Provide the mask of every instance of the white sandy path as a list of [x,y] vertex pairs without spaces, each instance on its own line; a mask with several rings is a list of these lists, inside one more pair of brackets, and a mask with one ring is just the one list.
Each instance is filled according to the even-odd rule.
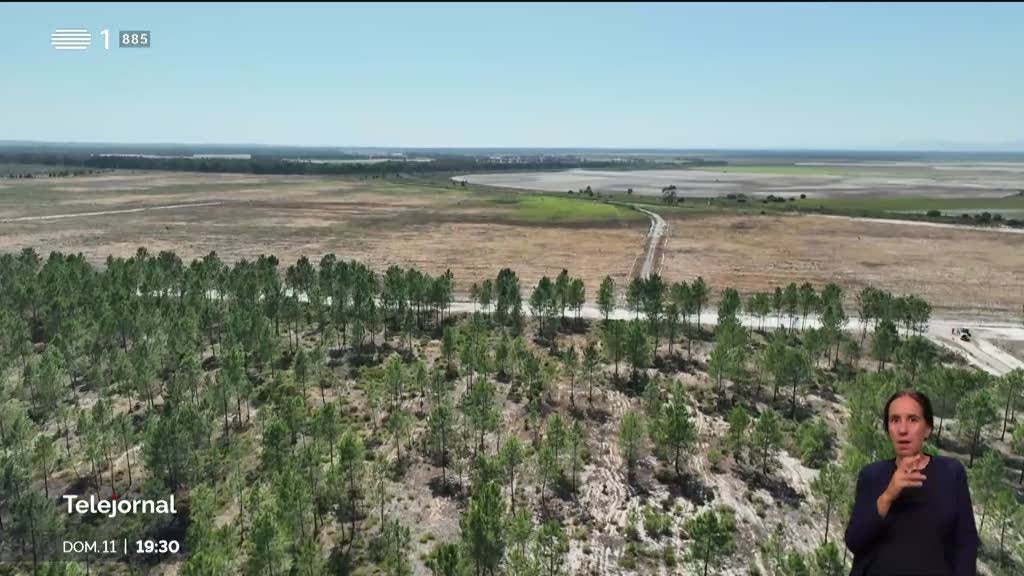
[[[996,376],[1002,375],[1016,368],[1024,368],[1024,363],[991,343],[990,339],[1024,341],[1024,326],[1002,322],[977,321],[954,319],[935,318],[930,321],[925,334],[931,340],[962,355],[972,364]],[[594,305],[588,304],[581,307],[580,316],[589,319],[603,319],[605,315]],[[953,327],[969,327],[973,336],[972,342],[965,342],[952,338]],[[480,308],[471,302],[456,302],[449,308],[453,312],[471,313]],[[630,320],[636,316],[633,312],[625,309],[617,309],[609,314],[609,319]],[[717,314],[713,309],[701,313],[701,325],[717,325]],[[852,333],[860,333],[863,324],[856,318],[850,318],[845,330]],[[761,325],[761,321],[751,316],[741,315],[740,320],[743,325],[751,328]],[[804,324],[806,328],[821,327],[817,316],[808,316]],[[774,318],[768,318],[762,323],[766,329],[775,328],[779,322]],[[782,325],[789,326],[792,320],[783,316]],[[523,314],[530,315],[529,309],[525,309]]]
[[661,239],[666,233],[668,226],[664,219],[659,215],[649,210],[633,205],[634,209],[648,215],[651,220],[651,225],[646,238],[646,245],[643,264],[639,274],[640,278],[647,278],[654,270],[658,246]]
[[1000,227],[988,227],[947,223],[908,220],[861,217],[852,217],[836,215],[804,214],[804,216],[838,219],[853,221],[901,225],[906,225],[956,229],[998,233],[1005,233],[1024,234],[1024,229],[1020,228]]
[[9,223],[27,221],[33,221],[97,216],[132,213],[157,210],[166,210],[184,208],[190,208],[222,205],[228,203],[224,201],[218,201],[216,202],[209,202],[143,207],[127,209],[87,212],[70,213],[49,215],[20,217],[4,219],[0,219],[0,223]]

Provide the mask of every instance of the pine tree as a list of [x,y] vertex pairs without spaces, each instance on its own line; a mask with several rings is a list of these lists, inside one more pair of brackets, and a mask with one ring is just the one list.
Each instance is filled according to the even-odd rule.
[[645,434],[643,417],[634,412],[627,412],[622,417],[619,428],[619,449],[628,471],[631,478],[633,476],[634,470],[643,448],[643,441]]
[[684,524],[683,529],[689,539],[693,541],[693,545],[688,548],[686,559],[697,566],[703,576],[707,576],[709,568],[721,566],[729,553],[734,549],[735,518],[731,509],[725,508],[718,511],[708,510],[689,519]]
[[538,562],[541,569],[540,573],[546,576],[558,576],[564,574],[565,556],[569,549],[568,539],[560,522],[552,519],[541,524],[535,538]]
[[759,416],[754,425],[752,432],[751,444],[753,449],[756,453],[757,459],[761,461],[761,471],[766,477],[772,464],[774,453],[780,449],[782,440],[782,433],[779,419],[775,411],[769,408]]
[[832,515],[848,486],[848,482],[839,466],[833,463],[828,463],[814,480],[811,485],[812,490],[821,498],[821,503],[824,508],[826,525],[822,541],[823,546],[829,544],[829,532]]
[[997,417],[996,409],[988,391],[984,389],[977,389],[964,396],[957,405],[957,417],[960,427],[960,435],[970,442],[969,450],[970,456],[969,467],[973,466],[977,448],[981,440],[982,433],[985,427],[993,423]]
[[510,509],[514,515],[516,510],[515,499],[517,487],[517,479],[522,473],[522,467],[527,456],[525,448],[517,436],[511,435],[502,447],[500,454],[500,458],[508,488],[510,500]]
[[750,418],[745,408],[741,405],[736,405],[730,412],[728,421],[729,423],[729,428],[727,433],[726,442],[736,459],[740,459],[747,447],[747,433],[750,423]]
[[673,468],[677,477],[681,477],[680,463],[689,452],[695,443],[697,436],[696,428],[690,416],[686,400],[685,390],[681,382],[676,382],[671,389],[671,397],[668,401],[663,403],[651,427],[651,436],[658,450],[668,461],[672,462]]
[[504,507],[497,484],[487,482],[473,497],[469,509],[463,516],[461,520],[463,546],[466,551],[467,560],[471,562],[477,576],[485,574],[492,575],[496,573],[503,559],[505,550]]

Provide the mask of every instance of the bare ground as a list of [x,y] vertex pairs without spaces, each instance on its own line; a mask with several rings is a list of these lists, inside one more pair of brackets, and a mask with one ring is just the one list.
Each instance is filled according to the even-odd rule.
[[41,181],[0,193],[0,251],[15,252],[30,246],[43,253],[53,250],[81,253],[99,265],[109,256],[130,256],[142,245],[150,251],[173,250],[187,262],[215,250],[227,262],[273,253],[286,265],[304,255],[315,261],[331,252],[344,259],[358,259],[382,270],[392,264],[416,267],[436,275],[450,268],[458,281],[457,292],[464,293],[471,283],[494,277],[502,267],[513,267],[527,287],[544,275],[555,276],[564,266],[595,290],[606,273],[621,284],[627,279],[636,256],[642,253],[645,228],[643,221],[623,225],[603,223],[566,225],[521,223],[509,218],[506,206],[485,202],[468,191],[426,188],[372,180],[297,177],[144,173],[82,177],[57,186]]
[[1024,268],[1020,263],[1024,240],[1017,234],[856,221],[812,216],[707,215],[703,217],[671,218],[662,274],[672,280],[689,280],[700,275],[714,288],[735,287],[742,295],[794,282],[809,281],[819,287],[832,280],[844,287],[849,299],[864,286],[871,285],[895,292],[921,295],[935,308],[1004,317],[1011,311],[1017,316],[1024,302]]

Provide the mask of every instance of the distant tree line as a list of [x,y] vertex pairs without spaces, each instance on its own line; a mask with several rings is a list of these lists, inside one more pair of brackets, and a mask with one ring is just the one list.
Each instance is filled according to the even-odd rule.
[[[519,171],[556,170],[581,167],[596,168],[624,168],[622,161],[587,160],[574,156],[556,157],[538,157],[511,164],[493,161],[489,157],[475,156],[440,156],[428,162],[396,160],[388,160],[381,162],[315,162],[269,155],[253,155],[249,158],[193,157],[157,157],[122,155],[97,155],[86,153],[21,152],[0,154],[0,163],[80,166],[95,169],[124,169],[224,173],[276,174],[289,175],[379,175],[405,173],[410,174],[498,170],[503,171],[514,170]],[[629,160],[628,167],[657,167],[659,163],[642,159]]]

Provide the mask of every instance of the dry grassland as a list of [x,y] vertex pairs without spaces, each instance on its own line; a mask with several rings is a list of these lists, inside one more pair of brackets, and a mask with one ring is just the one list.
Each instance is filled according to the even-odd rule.
[[920,294],[937,309],[1005,316],[1006,310],[1019,312],[1024,302],[1024,239],[1019,234],[858,221],[810,216],[775,216],[712,215],[699,217],[671,219],[661,274],[672,280],[686,280],[702,275],[716,290],[730,285],[744,294],[794,282],[809,281],[819,287],[832,280],[845,288],[852,304],[852,294],[868,284],[895,292]]
[[[53,219],[44,218],[0,223],[0,251],[15,252],[29,246],[44,254],[52,250],[80,252],[96,264],[111,256],[130,256],[142,245],[150,251],[173,250],[186,262],[215,250],[227,262],[273,253],[286,265],[305,255],[316,261],[329,252],[343,259],[359,259],[381,270],[392,264],[415,266],[434,275],[451,268],[461,294],[473,283],[494,277],[502,267],[511,267],[521,276],[524,290],[543,275],[555,275],[564,267],[584,279],[591,298],[605,274],[625,283],[636,256],[642,252],[647,221],[540,223],[518,221],[515,205],[458,189],[428,188],[369,180],[265,176],[160,174],[86,176],[52,186],[42,182],[0,192],[0,219],[31,218],[87,212],[114,212],[109,214]],[[221,204],[156,210],[152,207],[213,202]],[[118,211],[147,208],[133,213]]]

